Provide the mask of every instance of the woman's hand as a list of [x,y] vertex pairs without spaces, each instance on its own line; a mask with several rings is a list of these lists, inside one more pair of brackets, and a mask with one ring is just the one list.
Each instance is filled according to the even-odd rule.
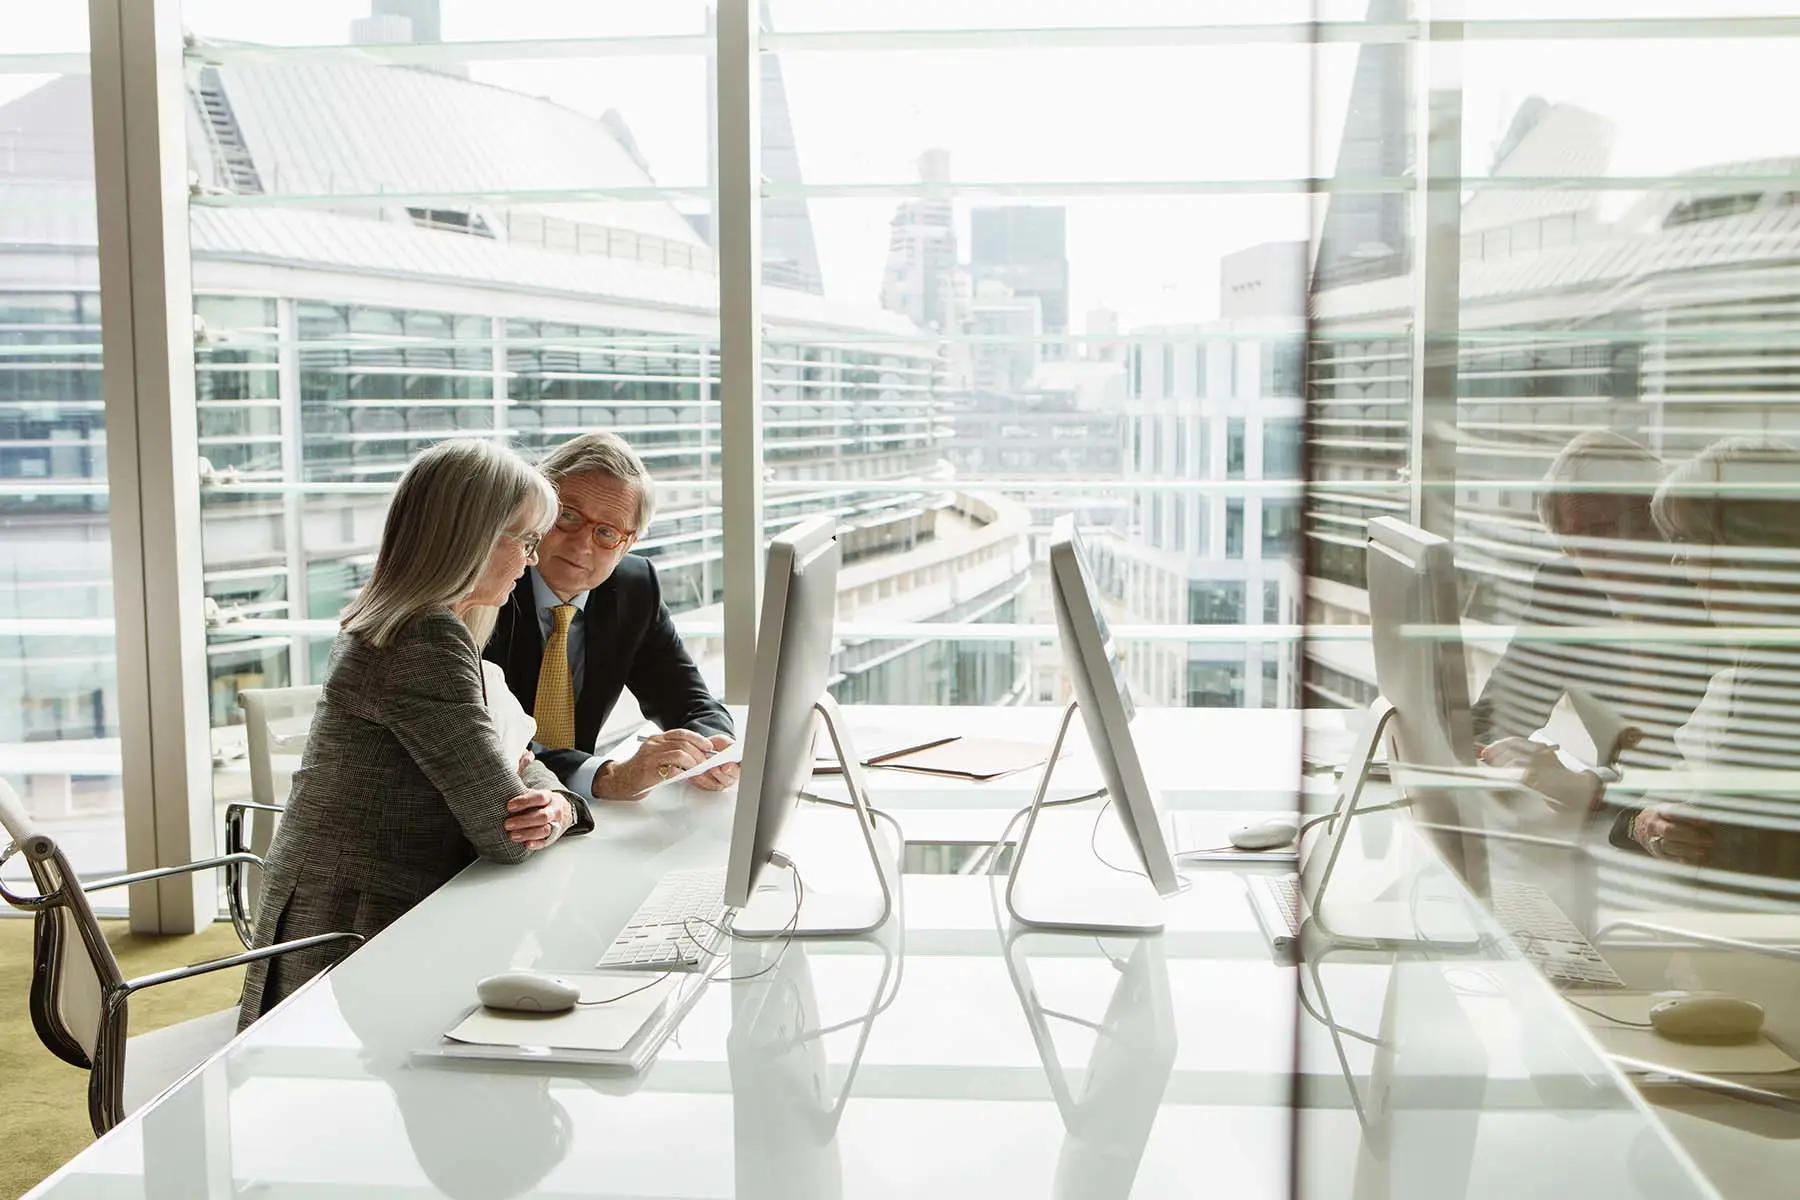
[[1604,788],[1600,779],[1592,773],[1571,770],[1562,764],[1556,753],[1556,747],[1519,737],[1509,737],[1479,748],[1479,758],[1484,764],[1506,768],[1523,767],[1522,784],[1547,797],[1561,807],[1587,811],[1598,803]]
[[535,760],[535,756],[530,750],[526,750],[521,756],[519,760],[517,769],[522,778],[527,769]]
[[653,735],[644,741],[630,759],[612,764],[593,781],[596,798],[608,800],[626,800],[635,799],[665,780],[681,773],[703,761],[713,753],[711,742],[687,729],[674,729]]
[[1683,815],[1680,806],[1661,805],[1642,810],[1632,822],[1632,838],[1652,856],[1692,866],[1704,866],[1712,847],[1712,834],[1708,823]]
[[573,822],[574,814],[566,796],[558,792],[546,790],[535,790],[515,797],[508,802],[508,816],[503,824],[510,839],[533,851],[540,850],[555,842]]

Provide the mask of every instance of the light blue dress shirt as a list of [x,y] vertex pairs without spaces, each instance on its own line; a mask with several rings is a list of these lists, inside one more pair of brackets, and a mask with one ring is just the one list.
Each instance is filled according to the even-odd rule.
[[[529,567],[528,571],[532,584],[539,620],[541,639],[546,645],[554,626],[553,609],[565,603],[553,593],[535,567]],[[570,667],[573,696],[579,698],[583,684],[585,660],[585,631],[583,621],[572,621],[567,634],[566,647]],[[588,802],[595,802],[592,785],[596,773],[606,760],[591,756],[566,782],[567,787]],[[590,592],[583,591],[567,601],[583,613]],[[534,752],[542,747],[534,747]]]

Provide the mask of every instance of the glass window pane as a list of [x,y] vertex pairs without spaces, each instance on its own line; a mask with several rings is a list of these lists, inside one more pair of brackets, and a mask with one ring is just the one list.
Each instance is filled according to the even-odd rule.
[[[100,310],[95,283],[95,206],[88,76],[83,71],[68,74],[0,73],[0,224],[15,252],[0,256],[0,564],[0,618],[11,630],[0,644],[0,772],[17,790],[29,815],[62,846],[83,873],[108,874],[126,867],[120,754]],[[9,51],[55,56],[58,70],[86,60],[86,4],[57,2],[35,8],[30,21],[9,21]],[[5,865],[6,880],[25,878],[22,855]],[[96,905],[115,911],[125,903],[123,893],[96,898]]]

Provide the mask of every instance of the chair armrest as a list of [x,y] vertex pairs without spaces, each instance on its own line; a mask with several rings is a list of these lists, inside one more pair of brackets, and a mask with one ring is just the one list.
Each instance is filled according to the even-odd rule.
[[225,821],[226,849],[228,853],[246,851],[250,848],[243,838],[245,814],[255,812],[267,812],[281,815],[285,810],[284,806],[266,804],[252,801],[232,802],[226,806]]
[[366,940],[360,934],[344,932],[317,935],[277,944],[211,961],[163,971],[126,981],[122,987],[129,993],[170,982],[191,978],[220,970],[248,964],[294,951],[308,949],[346,939],[353,943],[352,949]]
[[[243,945],[249,950],[253,942],[252,915],[249,910],[248,879],[243,862],[226,865],[226,891],[230,917]],[[252,801],[239,801],[227,805],[224,825],[226,850],[230,854],[248,853],[250,849],[245,836],[245,817],[255,812],[283,813],[285,807]]]
[[177,866],[149,870],[82,882],[81,887],[84,892],[91,892],[124,886],[239,864],[262,867],[262,859],[246,852],[237,852]]

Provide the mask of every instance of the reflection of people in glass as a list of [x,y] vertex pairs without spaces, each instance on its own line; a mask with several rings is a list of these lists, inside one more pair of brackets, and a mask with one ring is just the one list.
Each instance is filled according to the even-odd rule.
[[[1112,940],[1111,946],[1129,945],[1128,956],[1116,959],[1098,939],[1094,940],[1119,976],[1110,1001],[1099,1023],[1043,1006],[1032,982],[1025,953],[1025,943],[1041,939],[1071,944],[1079,940],[1066,936],[1019,931],[1006,941],[1007,964],[1066,1129],[1051,1194],[1071,1200],[1104,1200],[1130,1194],[1173,1067],[1177,1044],[1161,936]],[[1086,1026],[1096,1032],[1079,1097],[1071,1091],[1049,1027],[1049,1018]]]
[[1662,462],[1637,442],[1606,430],[1583,432],[1568,443],[1552,463],[1539,496],[1538,514],[1564,555],[1537,570],[1516,622],[1521,628],[1494,669],[1472,711],[1475,739],[1484,745],[1508,738],[1524,738],[1543,727],[1568,687],[1581,686],[1631,720],[1645,735],[1628,760],[1645,765],[1666,765],[1676,757],[1673,733],[1686,721],[1703,692],[1706,670],[1684,667],[1681,652],[1664,638],[1620,650],[1532,637],[1532,631],[1560,625],[1598,625],[1633,619],[1658,627],[1703,621],[1704,611],[1693,591],[1667,570],[1667,548],[1651,514],[1651,500],[1665,472]]
[[[1659,525],[1676,545],[1676,558],[1720,626],[1792,627],[1800,592],[1800,506],[1790,489],[1800,486],[1800,449],[1768,441],[1729,439],[1714,444],[1672,474],[1655,499],[1654,514]],[[1746,641],[1732,665],[1715,676],[1693,718],[1676,736],[1687,766],[1706,772],[1742,768],[1795,770],[1800,761],[1800,648]],[[1757,799],[1737,801],[1712,793],[1624,812],[1613,828],[1613,844],[1676,862],[1763,877],[1800,880],[1800,830],[1784,827],[1800,815],[1800,807],[1788,819],[1752,815]],[[1793,800],[1763,794],[1760,802]]]
[[[543,1075],[421,1066],[410,1061],[412,1047],[436,1040],[420,1033],[420,1014],[441,1007],[446,990],[439,973],[428,969],[404,978],[345,972],[333,975],[331,985],[342,1017],[361,1043],[368,1070],[390,1087],[415,1157],[428,1182],[444,1195],[462,1200],[506,1200],[531,1193],[569,1152],[573,1137],[572,1120],[550,1091],[551,1078]],[[459,953],[470,953],[466,937],[459,942]],[[478,952],[484,962],[496,956]]]

